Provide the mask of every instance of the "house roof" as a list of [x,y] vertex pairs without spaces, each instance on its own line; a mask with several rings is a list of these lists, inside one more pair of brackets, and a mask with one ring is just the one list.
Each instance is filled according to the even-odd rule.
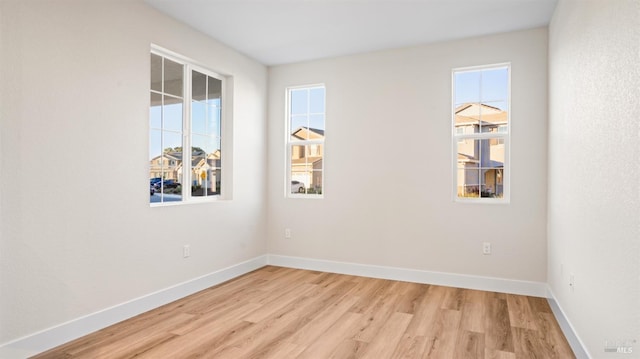
[[180,152],[165,152],[160,155],[156,156],[151,159],[151,161],[157,160],[158,158],[163,157],[172,160],[181,161],[182,159],[182,153]]
[[500,108],[480,103],[466,103],[458,106],[455,110],[455,121],[456,125],[476,124],[480,123],[483,125],[489,125],[504,124],[508,122],[508,113]]
[[473,156],[460,153],[458,153],[458,157],[457,157],[459,162],[477,162],[479,161],[475,158]]
[[291,135],[297,139],[305,140],[308,139],[323,139],[324,137],[324,130],[302,126],[293,131]]

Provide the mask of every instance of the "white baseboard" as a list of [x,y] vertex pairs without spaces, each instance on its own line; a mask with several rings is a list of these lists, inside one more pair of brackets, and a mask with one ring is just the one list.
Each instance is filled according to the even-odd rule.
[[403,281],[438,285],[506,293],[542,297],[547,297],[547,283],[487,277],[448,273],[391,267],[314,259],[277,255],[268,255],[268,263],[272,265],[352,275]]
[[268,259],[267,254],[252,259],[170,287],[144,296],[64,323],[13,341],[0,346],[0,358],[7,359],[17,359],[26,358],[42,352],[124,320],[169,303],[197,292],[229,280],[267,265]]
[[558,303],[554,294],[550,287],[548,287],[548,301],[554,315],[561,329],[573,351],[577,359],[590,359],[591,357],[583,342],[580,339],[576,333],[573,326],[566,316],[564,311]]

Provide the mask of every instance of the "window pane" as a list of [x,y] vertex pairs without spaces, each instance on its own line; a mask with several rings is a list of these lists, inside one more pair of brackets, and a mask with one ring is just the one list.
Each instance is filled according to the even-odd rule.
[[503,168],[505,159],[505,147],[503,139],[495,138],[496,139],[476,140],[469,139],[463,142],[458,142],[457,145],[458,149],[457,156],[458,165],[474,164],[474,166],[488,168]]
[[479,162],[481,167],[488,168],[504,168],[505,153],[504,152],[504,139],[491,139],[489,140],[478,140],[474,141],[479,149]]
[[315,138],[319,135],[319,136],[324,137],[324,133],[325,123],[324,124],[325,116],[323,115],[310,115],[309,118],[309,127],[312,129],[317,130],[319,131],[315,131],[314,130],[315,134],[310,134],[310,139],[314,139]]
[[192,177],[191,190],[192,196],[209,196],[219,194],[219,189],[221,169],[221,162],[220,139],[207,136],[194,135],[192,138],[193,145],[191,159],[191,171]]
[[291,156],[292,164],[299,165],[301,164],[306,165],[306,156],[305,147],[307,146],[301,145],[294,145],[292,146],[291,147]]
[[[501,101],[497,102],[489,102],[482,105],[483,107],[481,118],[483,125],[495,128],[500,125],[506,125],[508,122],[508,110],[506,101]],[[496,132],[498,131],[484,130],[481,132]]]
[[458,165],[474,164],[476,167],[479,162],[479,154],[478,150],[479,146],[479,142],[476,140],[468,139],[464,141],[457,143],[457,161]]
[[321,194],[322,184],[323,156],[323,146],[320,144],[312,145],[297,145],[291,146],[291,160],[290,167],[291,169],[292,193]]
[[202,154],[209,154],[214,152],[220,149],[219,142],[220,144],[220,139],[217,137],[201,135],[194,134],[192,137],[192,148],[193,152],[199,152]]
[[307,129],[309,127],[309,123],[308,116],[305,115],[301,116],[291,116],[291,125],[290,127],[292,132],[291,135],[291,140],[305,140],[309,138],[309,133]]
[[[179,201],[182,199],[181,190],[180,175],[179,170],[181,162],[181,152],[166,149],[160,159],[162,168],[162,176],[160,176],[160,181],[156,183],[155,187],[160,196],[160,201],[166,202],[167,201]],[[167,135],[165,134],[165,139]]]
[[207,76],[201,73],[196,71],[192,71],[192,100],[199,101],[206,101],[206,80]]
[[162,129],[162,96],[158,94],[154,93],[150,93],[150,110],[149,114],[150,118],[150,128]]
[[179,133],[164,131],[163,134],[163,148],[164,146],[163,153],[172,153],[174,156],[181,157],[182,147],[182,135]]
[[207,103],[211,105],[220,107],[220,103],[222,88],[222,81],[218,79],[208,76],[208,84]]
[[310,98],[309,103],[310,101],[310,106],[309,113],[325,113],[325,92],[324,88],[316,88],[309,91]]
[[150,203],[160,202],[161,197],[155,193],[159,191],[156,185],[163,175],[162,156],[162,131],[157,129],[153,129],[150,131],[149,154],[149,167],[150,189]]
[[221,178],[222,180],[221,171],[221,143],[219,139],[218,144],[218,149],[208,155],[208,159],[210,167],[210,173],[209,180],[211,184],[211,188],[212,194],[217,195],[221,194]]
[[311,180],[311,184],[307,192],[307,193],[321,195],[322,193],[322,175],[323,171],[321,170],[314,170],[312,173]]
[[457,179],[458,197],[474,197],[501,198],[503,194],[503,180],[505,153],[504,150],[504,139],[495,138],[497,139],[475,140],[468,140],[463,143],[458,143]]
[[206,124],[207,108],[206,104],[200,102],[192,101],[191,116],[192,132],[202,134],[207,134],[206,128]]
[[291,90],[290,95],[291,106],[290,111],[291,114],[306,114],[308,111],[308,90],[303,89],[301,90]]
[[209,76],[202,75],[201,81],[207,86],[203,85],[204,90],[204,103],[194,104],[195,111],[192,117],[191,142],[192,146],[191,161],[191,193],[193,197],[203,197],[216,195],[220,194],[221,178],[221,143],[220,136],[221,118],[222,80]]
[[162,57],[151,53],[150,60],[150,89],[155,91],[162,92]]
[[307,170],[310,170],[310,180],[307,192],[315,194],[322,194],[322,188],[323,156],[322,152],[323,150],[323,145],[317,144],[312,145],[308,145],[305,150],[307,154]]
[[183,65],[164,58],[164,91],[165,93],[181,97],[183,96]]
[[484,103],[498,101],[505,101],[508,97],[508,68],[499,68],[497,69],[491,69],[483,70],[481,74],[482,75],[481,86],[481,101]]
[[474,168],[470,164],[470,168],[466,167],[467,166],[458,169],[457,187],[458,189],[458,197],[475,198],[479,197],[479,170]]
[[456,128],[462,128],[463,133],[467,134],[476,133],[480,132],[480,118],[482,106],[477,103],[468,103],[457,106],[455,110],[455,124]]
[[172,97],[164,95],[163,118],[163,127],[165,130],[182,131],[182,125],[183,109],[182,100]]
[[504,139],[497,139],[475,140],[468,140],[464,142],[458,143],[457,176],[458,197],[502,197],[503,191],[502,185],[505,155],[504,148]]
[[479,103],[481,99],[480,96],[480,81],[481,76],[479,71],[470,71],[466,72],[457,72],[454,76],[454,82],[455,94],[454,101],[456,104],[471,103]]
[[150,135],[149,154],[151,163],[153,166],[153,159],[159,157],[162,153],[162,131],[160,130],[153,129],[150,131]]
[[[291,147],[291,153],[290,166],[291,170],[292,192],[297,193],[305,193],[307,187],[310,183],[310,179],[307,160],[306,155],[306,146],[302,145],[295,145]],[[296,185],[296,189],[294,190],[293,182],[297,182]]]
[[210,135],[217,136],[221,135],[220,123],[221,125],[221,108],[213,106],[208,106],[207,116],[206,129],[206,133]]
[[485,169],[481,169],[481,187],[480,196],[484,198],[503,198],[503,188],[502,184],[503,176],[503,168],[498,169],[494,168],[490,169],[483,168]]

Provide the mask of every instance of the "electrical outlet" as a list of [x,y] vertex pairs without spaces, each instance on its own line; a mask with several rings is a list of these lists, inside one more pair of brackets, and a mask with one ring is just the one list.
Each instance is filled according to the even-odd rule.
[[490,255],[491,253],[491,243],[489,242],[484,242],[483,245],[483,254],[486,255]]
[[184,245],[183,248],[183,258],[187,258],[190,257],[190,245]]
[[285,238],[291,238],[291,229],[289,228],[285,228]]

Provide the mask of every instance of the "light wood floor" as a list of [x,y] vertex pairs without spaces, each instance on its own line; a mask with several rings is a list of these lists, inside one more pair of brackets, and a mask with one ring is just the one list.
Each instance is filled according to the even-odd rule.
[[575,358],[554,317],[546,300],[541,298],[317,272],[269,266],[125,321],[41,354],[34,358],[338,358],[563,358]]

